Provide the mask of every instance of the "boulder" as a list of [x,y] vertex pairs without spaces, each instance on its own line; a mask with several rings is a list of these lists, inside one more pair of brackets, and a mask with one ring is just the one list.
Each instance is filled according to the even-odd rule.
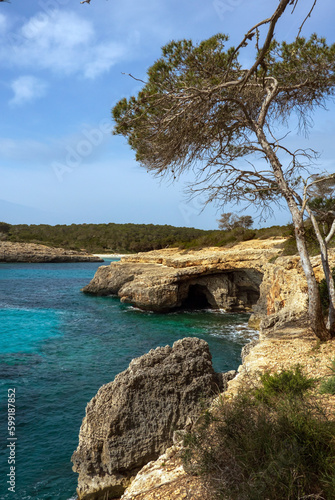
[[208,490],[199,476],[192,476],[187,474],[184,469],[181,456],[183,451],[180,446],[174,445],[169,449],[155,461],[150,462],[140,470],[135,479],[120,499],[123,500],[186,500],[209,500]]
[[208,344],[203,340],[196,338],[185,338],[174,343],[173,347],[160,347],[132,361],[127,370],[117,375],[114,381],[101,387],[95,397],[88,403],[79,436],[79,445],[72,457],[74,471],[79,473],[77,493],[79,500],[100,500],[119,497],[140,469],[149,462],[158,458],[173,442],[173,436],[176,430],[183,429],[192,418],[198,415],[205,400],[215,396],[222,386],[222,379],[213,369]]

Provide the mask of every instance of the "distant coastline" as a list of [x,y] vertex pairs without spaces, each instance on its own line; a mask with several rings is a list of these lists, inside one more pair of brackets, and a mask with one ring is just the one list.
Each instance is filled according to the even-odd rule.
[[0,241],[0,262],[15,263],[55,263],[78,262],[104,262],[101,258],[84,251],[78,251],[32,243],[23,243],[4,241]]

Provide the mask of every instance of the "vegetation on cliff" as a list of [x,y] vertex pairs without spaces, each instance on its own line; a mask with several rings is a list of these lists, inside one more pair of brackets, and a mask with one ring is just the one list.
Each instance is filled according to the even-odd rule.
[[328,418],[315,397],[311,397],[309,389],[317,384],[315,380],[304,375],[299,366],[279,373],[264,373],[261,377],[261,386],[256,389],[243,388],[234,400],[222,399],[216,408],[205,413],[197,430],[187,436],[185,440],[186,450],[184,454],[185,465],[189,471],[200,475],[211,492],[210,498],[228,498],[232,500],[257,500],[261,498],[275,500],[293,500],[306,498],[332,500],[335,496],[335,421]]
[[106,253],[112,252],[123,253],[145,251],[179,245],[178,242],[188,242],[212,232],[198,229],[148,224],[110,224],[78,224],[49,226],[45,224],[35,225],[12,225],[7,228],[5,237],[7,241],[31,242],[74,249],[84,249],[91,252]]
[[331,375],[323,380],[320,386],[320,393],[323,394],[328,394],[335,395],[335,357],[331,362],[330,366],[328,367],[331,373]]

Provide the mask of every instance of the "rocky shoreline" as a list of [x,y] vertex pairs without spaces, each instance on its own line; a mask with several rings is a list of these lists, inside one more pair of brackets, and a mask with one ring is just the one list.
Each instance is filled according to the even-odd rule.
[[[254,240],[240,243],[230,248],[207,248],[195,251],[181,251],[177,249],[167,249],[142,253],[121,258],[121,261],[99,267],[93,279],[82,291],[89,294],[118,296],[122,302],[131,304],[141,309],[164,313],[180,308],[219,308],[229,312],[251,312],[250,326],[265,333],[307,324],[307,304],[306,281],[298,256],[281,256],[283,239],[272,238],[265,240]],[[322,279],[323,275],[320,257],[312,257],[311,260],[317,279]],[[330,261],[335,263],[335,251],[330,251]]]
[[167,346],[157,348],[131,362],[128,369],[116,376],[114,381],[101,387],[95,397],[88,403],[80,431],[78,448],[72,456],[73,470],[79,474],[77,494],[80,500],[112,498],[119,498],[143,466],[160,456],[186,428],[190,428],[201,412],[201,405],[207,405],[216,394],[227,386],[227,381],[236,373],[219,374],[214,371],[208,344],[203,340],[196,338],[185,338],[174,343],[173,347]]
[[18,243],[14,242],[0,241],[0,262],[13,263],[45,263],[78,262],[103,262],[103,259],[83,251],[68,250],[60,248],[50,247],[43,245],[31,243]]
[[[303,367],[304,373],[315,378],[320,378],[330,375],[329,362],[335,356],[335,340],[320,344],[311,331],[304,328],[297,328],[288,335],[283,332],[278,332],[278,336],[254,343],[251,348],[246,349],[245,356],[236,376],[229,382],[227,390],[220,396],[229,399],[234,397],[240,388],[257,384],[260,374],[265,371],[277,372],[283,369],[289,369],[299,364]],[[192,498],[192,500],[212,500],[208,495],[207,490],[198,476],[192,476],[184,470],[182,458],[183,449],[182,443],[175,440],[174,444],[169,448],[156,460],[149,463],[141,469],[134,480],[122,496],[120,500],[171,500]],[[335,397],[330,395],[318,395],[324,411],[334,418],[335,412]]]
[[[172,347],[158,348],[139,358],[133,360],[127,370],[118,375],[112,383],[104,385],[87,406],[86,414],[81,427],[78,447],[73,456],[74,471],[79,473],[78,500],[101,500],[116,498],[123,500],[172,500],[178,499],[209,500],[206,489],[199,478],[186,472],[182,460],[184,435],[195,427],[205,408],[216,404],[217,397],[233,398],[241,388],[255,385],[263,371],[277,371],[293,367],[299,363],[310,377],[321,378],[329,374],[329,361],[335,355],[335,340],[320,345],[312,331],[300,328],[293,331],[288,335],[282,332],[276,337],[253,342],[242,349],[242,363],[236,372],[232,371],[220,375],[213,371],[207,342],[196,338],[185,338],[175,343]],[[322,401],[325,410],[334,416],[335,396],[324,395]],[[188,399],[190,383],[192,396],[188,410],[180,398],[181,394]],[[202,386],[208,396],[207,402],[203,399]],[[201,403],[199,407],[198,390],[201,394]],[[138,466],[142,461],[147,463],[142,467]],[[171,379],[166,386],[166,376]],[[148,456],[148,449],[151,454],[151,461]]]
[[[238,373],[216,374],[211,366],[211,357],[206,342],[195,338],[187,338],[175,343],[173,347],[159,348],[131,362],[128,369],[102,388],[88,405],[80,432],[78,448],[73,456],[74,470],[79,473],[78,500],[103,500],[107,497],[125,500],[149,500],[185,498],[206,499],[206,493],[199,479],[188,475],[183,468],[180,452],[183,433],[193,426],[201,412],[199,406],[199,393],[206,395],[207,403],[225,390],[224,397],[234,397],[240,387],[257,382],[260,373],[266,370],[278,370],[301,363],[311,375],[324,376],[330,357],[334,356],[334,341],[329,342],[320,347],[317,340],[307,326],[307,303],[306,282],[297,256],[281,256],[280,241],[272,240],[245,242],[228,249],[205,249],[195,252],[182,252],[170,249],[125,257],[118,263],[100,267],[92,281],[83,291],[100,295],[118,295],[122,301],[153,311],[168,311],[194,302],[212,307],[223,307],[227,310],[253,311],[250,322],[260,333],[259,340],[244,349]],[[320,257],[312,257],[313,267],[318,280],[323,277]],[[334,410],[334,400],[328,403]]]

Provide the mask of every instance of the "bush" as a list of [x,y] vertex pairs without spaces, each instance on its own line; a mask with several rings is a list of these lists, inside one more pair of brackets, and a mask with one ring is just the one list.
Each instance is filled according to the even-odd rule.
[[328,394],[335,395],[335,375],[332,376],[322,382],[320,386],[320,393],[323,394]]
[[303,374],[299,364],[292,369],[286,370],[279,373],[271,374],[270,372],[266,372],[260,376],[262,386],[255,390],[255,398],[261,401],[268,402],[275,397],[285,396],[289,398],[302,397],[308,389],[312,388],[315,384],[314,379],[308,377]]
[[[244,390],[232,401],[223,400],[216,409],[211,412],[211,418],[206,418],[188,440],[184,460],[186,469],[201,476],[207,485],[211,498],[219,498],[233,500],[297,500],[305,498],[332,500],[335,496],[335,422],[327,419],[316,403],[306,397],[306,390],[315,383],[303,376],[299,368],[295,370],[263,378],[261,389],[256,392],[252,390]],[[258,397],[261,390],[265,390],[266,398]]]
[[[320,248],[314,229],[310,220],[305,220],[304,225],[305,237],[308,249],[308,253],[312,256],[320,255]],[[287,224],[287,236],[291,236],[284,245],[284,255],[290,255],[298,253],[296,244],[294,228],[293,224]],[[335,236],[328,242],[328,247],[335,247]],[[322,228],[320,224],[321,233],[322,232]]]
[[328,394],[335,395],[335,360],[334,358],[331,362],[331,366],[329,367],[332,372],[332,375],[321,382],[320,389],[320,393],[323,394]]
[[11,229],[11,225],[7,223],[3,222],[0,222],[0,232],[3,233],[7,234],[10,230]]

